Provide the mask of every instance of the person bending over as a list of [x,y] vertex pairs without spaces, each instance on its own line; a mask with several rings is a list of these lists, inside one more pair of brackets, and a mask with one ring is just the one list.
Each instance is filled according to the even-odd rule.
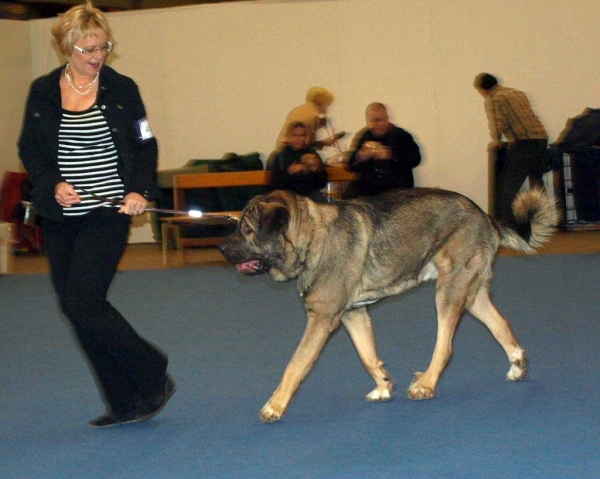
[[484,97],[484,106],[492,141],[488,144],[488,151],[496,151],[503,148],[502,137],[506,138],[509,146],[503,166],[496,179],[494,214],[499,220],[511,221],[513,217],[511,205],[526,178],[529,177],[530,186],[543,189],[544,159],[548,144],[548,136],[544,127],[534,112],[525,94],[519,90],[501,86],[493,75],[481,72],[474,80],[474,88]]
[[312,147],[318,150],[326,146],[332,146],[345,133],[341,133],[335,137],[325,139],[316,141],[317,131],[326,126],[327,120],[326,114],[328,109],[334,100],[333,94],[323,87],[313,86],[306,92],[305,103],[292,109],[287,116],[281,129],[277,139],[275,149],[268,157],[266,163],[266,170],[272,170],[275,157],[277,154],[284,150],[288,143],[288,132],[291,124],[300,122],[305,125],[307,132],[307,145]]

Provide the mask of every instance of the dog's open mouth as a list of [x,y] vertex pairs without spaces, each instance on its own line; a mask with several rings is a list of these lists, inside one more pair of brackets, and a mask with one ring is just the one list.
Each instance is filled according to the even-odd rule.
[[238,272],[245,275],[249,275],[262,274],[268,271],[269,267],[267,264],[259,260],[251,260],[243,263],[236,264],[236,268]]

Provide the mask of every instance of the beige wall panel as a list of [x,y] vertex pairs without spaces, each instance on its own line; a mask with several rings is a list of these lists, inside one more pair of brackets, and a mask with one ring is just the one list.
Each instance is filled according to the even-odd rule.
[[21,129],[22,118],[24,111],[24,100],[29,89],[31,74],[31,62],[29,36],[29,25],[25,22],[5,20],[0,20],[0,45],[4,46],[0,51],[0,153],[0,178],[3,171],[22,171],[16,145]]
[[[191,158],[215,158],[231,151],[239,153],[259,151],[264,159],[272,149],[281,124],[290,108],[302,103],[308,87],[319,84],[332,90],[337,98],[329,113],[336,129],[354,133],[364,125],[364,108],[370,101],[381,101],[389,105],[392,120],[412,133],[424,152],[424,162],[415,172],[418,185],[447,187],[472,197],[484,209],[487,204],[486,146],[489,140],[482,99],[471,86],[474,75],[486,70],[497,75],[505,84],[525,91],[554,140],[568,119],[587,107],[600,107],[597,77],[597,47],[600,43],[600,3],[589,0],[542,2],[538,0],[502,1],[383,0],[303,0],[228,3],[110,14],[110,20],[118,44],[109,64],[138,82],[160,145],[160,168],[178,167]],[[16,132],[27,90],[21,77],[30,74],[28,81],[61,63],[51,45],[49,29],[54,19],[29,21],[30,35],[13,22],[1,22],[2,34],[10,39],[11,48],[0,52],[3,90],[18,84],[14,94],[1,96],[2,109],[13,113],[7,131],[12,138],[2,140],[7,147],[0,166],[14,165]],[[326,158],[334,152],[325,149]]]

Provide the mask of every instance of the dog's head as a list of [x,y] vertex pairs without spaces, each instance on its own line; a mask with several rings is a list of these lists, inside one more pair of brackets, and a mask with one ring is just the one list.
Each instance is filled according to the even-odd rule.
[[306,208],[306,199],[289,192],[281,191],[276,191],[265,195],[260,195],[252,199],[244,209],[236,230],[233,234],[226,238],[219,248],[225,258],[230,262],[236,265],[237,270],[242,274],[249,275],[268,273],[275,281],[285,281],[298,276],[302,270],[302,254],[303,248],[299,241],[304,235],[298,235],[298,228],[303,229],[299,220],[303,215],[302,210]]

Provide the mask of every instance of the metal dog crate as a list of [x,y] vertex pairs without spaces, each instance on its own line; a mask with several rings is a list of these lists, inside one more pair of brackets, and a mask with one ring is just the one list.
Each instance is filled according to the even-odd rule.
[[600,147],[576,153],[563,153],[562,158],[562,166],[560,173],[559,187],[561,191],[558,197],[562,199],[564,215],[563,221],[561,226],[568,230],[600,230]]

